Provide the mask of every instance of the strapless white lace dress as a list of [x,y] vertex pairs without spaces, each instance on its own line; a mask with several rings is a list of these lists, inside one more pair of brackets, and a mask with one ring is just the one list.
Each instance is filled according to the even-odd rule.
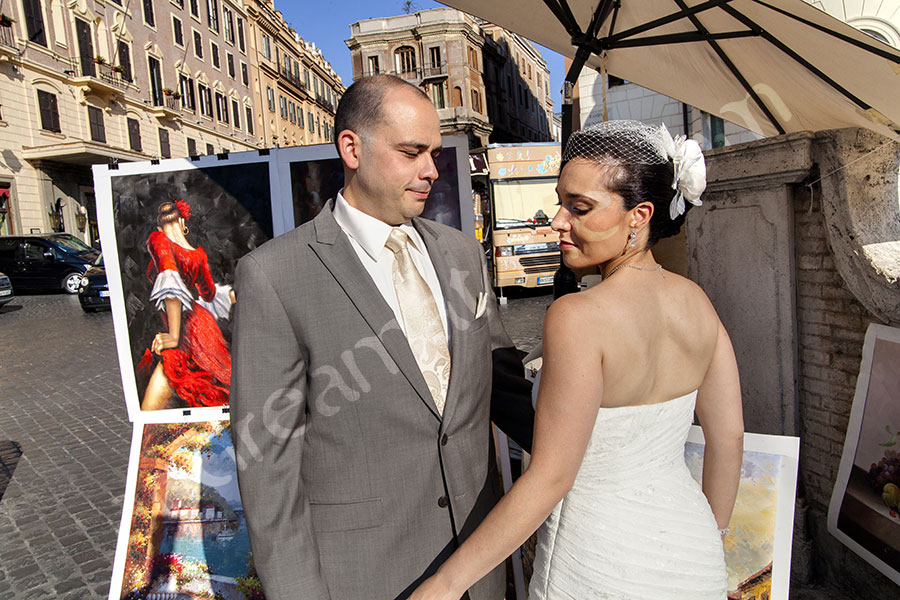
[[725,600],[727,581],[723,547],[710,506],[684,463],[684,446],[693,417],[695,393],[658,404],[600,409],[589,444],[573,488],[553,511],[539,531],[534,570],[529,590],[531,600],[589,599],[646,600]]

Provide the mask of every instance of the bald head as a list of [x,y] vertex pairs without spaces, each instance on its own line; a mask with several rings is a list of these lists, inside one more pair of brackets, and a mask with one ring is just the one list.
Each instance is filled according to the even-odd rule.
[[390,75],[376,75],[361,78],[350,86],[340,99],[335,118],[335,145],[340,153],[338,138],[339,134],[346,129],[352,131],[361,137],[368,137],[384,119],[383,103],[390,90],[412,90],[428,102],[428,96],[419,88],[400,78]]

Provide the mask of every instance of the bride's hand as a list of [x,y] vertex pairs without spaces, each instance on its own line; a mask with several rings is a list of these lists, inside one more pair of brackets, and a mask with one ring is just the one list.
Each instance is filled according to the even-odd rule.
[[440,574],[436,574],[423,582],[413,593],[408,600],[458,600],[462,597],[462,592],[454,592],[446,581],[440,577]]

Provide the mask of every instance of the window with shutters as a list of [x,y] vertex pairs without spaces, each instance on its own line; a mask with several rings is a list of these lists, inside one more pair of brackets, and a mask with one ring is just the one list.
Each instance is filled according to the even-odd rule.
[[236,28],[238,39],[238,45],[241,52],[246,52],[245,40],[243,26],[244,22],[242,17],[238,17],[236,21]]
[[190,11],[191,15],[199,19],[199,0],[190,0]]
[[308,121],[308,128],[311,133],[315,133],[315,122],[314,115],[310,112],[307,113]]
[[41,127],[43,130],[60,133],[61,132],[57,102],[57,98],[55,94],[41,90],[37,90],[37,94],[41,121]]
[[88,112],[91,140],[93,141],[105,143],[106,141],[103,112],[99,107],[88,106]]
[[188,156],[197,156],[197,147],[196,140],[192,138],[188,137],[187,142]]
[[236,100],[232,99],[232,107],[233,125],[236,129],[240,129],[240,109],[239,104]]
[[401,47],[396,50],[394,54],[395,58],[395,69],[398,74],[410,74],[416,72],[416,61],[415,50],[411,47]]
[[153,4],[153,0],[143,0],[142,4],[143,6],[143,15],[145,24],[154,28],[155,24],[155,18]]
[[380,73],[379,60],[378,56],[373,55],[367,58],[368,69],[366,75],[375,75]]
[[275,112],[275,100],[274,91],[271,86],[267,86],[267,98],[268,108],[270,112]]
[[446,108],[443,83],[431,84],[431,98],[434,105],[437,109],[441,109]]
[[289,103],[289,119],[291,123],[296,123],[296,110],[295,105],[292,101],[290,102]]
[[169,131],[165,128],[159,128],[159,136],[160,152],[160,156],[164,158],[171,158],[171,153],[169,139]]
[[117,55],[118,63],[122,70],[120,74],[122,80],[129,82],[133,80],[131,59],[130,58],[130,48],[128,43],[123,41],[119,40],[117,45],[118,49]]
[[140,124],[138,120],[130,117],[127,120],[130,149],[138,152],[142,151]]
[[272,59],[271,43],[271,39],[267,34],[262,34],[262,52],[264,57],[270,60]]
[[242,82],[244,86],[249,86],[249,78],[247,64],[241,61],[241,76]]
[[215,95],[216,101],[216,116],[218,120],[225,123],[229,123],[229,118],[227,102],[225,96],[222,94],[217,92]]
[[234,27],[233,12],[228,7],[223,5],[222,10],[224,30],[223,34],[226,42],[230,44],[234,44]]
[[214,148],[212,144],[207,143],[206,146],[206,154],[211,155],[215,154]]
[[304,113],[302,107],[298,105],[297,110],[297,112],[298,124],[300,128],[304,128],[305,124],[304,119]]
[[251,106],[245,106],[246,116],[247,132],[252,135],[254,133],[253,124],[253,114]]
[[220,69],[221,67],[220,63],[219,48],[215,42],[211,42],[211,57],[212,63],[215,68]]
[[216,32],[219,32],[219,23],[218,0],[207,0],[208,10],[208,24],[209,28]]
[[26,27],[26,32],[28,37],[28,41],[47,47],[46,34],[40,0],[23,0],[24,15]]
[[282,118],[288,118],[287,100],[283,95],[279,95],[280,114]]
[[172,18],[174,43],[180,47],[184,46],[183,30],[182,21],[178,18],[173,15]]
[[226,51],[226,63],[228,75],[233,79],[235,78],[235,67],[234,56],[230,53]]
[[211,91],[209,87],[203,84],[198,84],[198,90],[200,110],[201,114],[208,117],[212,117],[212,100]]
[[194,50],[195,56],[199,59],[203,59],[203,49],[202,36],[198,31],[194,30],[193,33],[194,46]]
[[181,94],[181,107],[194,111],[196,107],[195,100],[194,83],[193,79],[183,74],[180,74],[179,85],[179,90]]
[[161,77],[161,66],[159,60],[152,56],[147,56],[150,79],[151,95],[151,101],[154,106],[161,106],[164,104],[162,80]]

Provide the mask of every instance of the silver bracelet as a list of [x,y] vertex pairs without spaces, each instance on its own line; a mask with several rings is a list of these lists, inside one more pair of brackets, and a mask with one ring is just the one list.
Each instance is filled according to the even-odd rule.
[[726,526],[725,528],[717,530],[722,537],[730,532],[730,526]]

